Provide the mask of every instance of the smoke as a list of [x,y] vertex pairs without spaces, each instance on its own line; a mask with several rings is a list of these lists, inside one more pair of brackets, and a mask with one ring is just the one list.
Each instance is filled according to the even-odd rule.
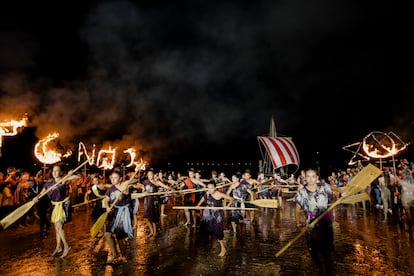
[[[161,156],[179,152],[190,154],[206,151],[206,145],[219,147],[213,154],[217,154],[226,145],[236,145],[235,141],[248,141],[257,152],[256,136],[267,133],[270,116],[275,115],[278,133],[286,133],[303,143],[299,148],[311,143],[308,138],[300,138],[311,122],[315,133],[325,131],[324,124],[317,122],[331,113],[348,115],[337,115],[338,126],[360,118],[346,111],[356,100],[361,106],[368,102],[379,103],[379,99],[360,94],[365,89],[377,92],[383,85],[382,70],[385,66],[377,57],[382,57],[383,49],[376,44],[380,31],[372,27],[381,15],[377,9],[367,13],[366,7],[346,2],[318,1],[298,1],[272,2],[216,1],[196,4],[192,2],[139,4],[128,1],[106,1],[88,6],[76,19],[76,36],[85,48],[81,54],[83,63],[77,78],[58,83],[45,81],[46,75],[39,79],[18,75],[2,74],[0,104],[5,106],[0,115],[28,112],[40,138],[53,131],[59,132],[61,139],[73,144],[80,142],[101,145],[117,145],[124,148],[134,146],[150,154]],[[36,55],[38,50],[23,55],[27,61],[20,67],[27,73],[27,67],[36,68],[35,58],[30,59],[30,54]],[[327,93],[343,98],[344,103],[334,105]],[[315,143],[324,143],[326,138],[317,136]],[[363,121],[373,120],[373,114]]]

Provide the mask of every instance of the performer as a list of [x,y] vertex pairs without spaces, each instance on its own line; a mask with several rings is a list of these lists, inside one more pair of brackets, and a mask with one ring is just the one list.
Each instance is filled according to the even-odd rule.
[[[149,195],[144,197],[144,218],[149,228],[150,232],[147,237],[151,237],[156,235],[156,225],[160,220],[160,206],[161,200],[160,195]],[[147,179],[143,180],[144,191],[147,193],[151,193],[158,192],[161,186],[165,191],[169,190],[173,190],[168,186],[164,184],[160,181],[155,179],[154,172],[150,170],[147,173]]]
[[[55,165],[52,170],[52,178],[45,184],[41,193],[43,193],[53,186],[55,187],[47,193],[47,195],[51,201],[53,210],[52,209],[51,222],[54,223],[56,235],[56,247],[52,254],[52,256],[62,253],[60,257],[63,258],[66,256],[71,248],[68,244],[65,231],[64,230],[64,224],[71,221],[72,210],[69,193],[70,189],[69,185],[72,180],[76,180],[80,178],[80,176],[71,174],[73,173],[69,170],[67,178],[56,186],[53,185],[62,180],[63,172],[59,165]],[[36,202],[38,202],[38,196],[33,199]]]
[[[236,174],[232,176],[232,184],[227,191],[227,195],[232,196],[235,200],[231,207],[237,207],[244,208],[246,207],[244,202],[248,200],[248,198],[253,198],[253,193],[250,188],[251,186],[249,183],[244,181],[242,184],[240,181],[240,177]],[[243,222],[245,215],[245,211],[241,210],[231,210],[230,212],[229,219],[231,223],[232,227],[234,233],[237,233],[237,227]]]
[[[309,169],[305,171],[306,186],[298,191],[294,196],[293,200],[296,204],[295,216],[297,227],[302,227],[300,214],[302,213],[301,208],[306,214],[306,223],[308,226],[311,222],[328,208],[328,204],[332,201],[333,195],[330,185],[324,182],[319,182],[319,178],[316,169]],[[308,249],[313,260],[317,266],[321,275],[331,275],[332,271],[331,254],[334,248],[333,243],[333,230],[332,226],[331,213],[329,212],[312,228],[308,228],[306,233]]]
[[103,201],[102,201],[105,197],[106,192],[109,187],[111,187],[111,185],[100,182],[99,177],[98,175],[93,175],[92,178],[92,185],[90,189],[85,193],[84,202],[86,203],[91,200],[96,200],[98,201],[92,203],[93,205],[93,209],[91,213],[92,219],[97,220],[105,211],[106,213],[106,209],[103,205]]
[[272,199],[277,199],[278,201],[278,203],[281,209],[283,209],[282,192],[282,186],[284,185],[288,185],[288,183],[286,180],[282,179],[279,173],[275,173],[273,179],[274,179],[273,184],[273,188],[271,193],[272,195]]
[[[131,211],[133,207],[133,203],[130,192],[131,186],[128,185],[134,181],[126,181],[122,182],[120,171],[115,169],[111,174],[110,178],[112,185],[106,192],[105,197],[103,200],[103,204],[108,212],[104,237],[110,249],[107,260],[107,264],[113,264],[121,262],[123,263],[127,263],[126,254],[126,250],[128,239],[133,239],[133,231],[132,227],[133,215]],[[117,251],[117,242],[119,245],[120,252]]]
[[[200,224],[200,231],[208,234],[212,236],[216,237],[219,242],[221,248],[220,252],[218,256],[223,257],[226,253],[226,249],[224,239],[224,210],[204,209],[203,211],[202,220]],[[207,193],[204,194],[197,205],[197,207],[205,203],[206,206],[211,207],[223,207],[224,202],[223,201],[224,199],[228,201],[226,206],[230,206],[233,202],[233,198],[221,192],[217,191],[214,183],[207,183]]]
[[[184,181],[181,187],[181,190],[195,189],[196,185],[195,174],[195,170],[191,168],[188,172],[188,176]],[[185,209],[184,211],[186,219],[185,226],[191,225],[191,215],[193,219],[193,225],[195,228],[197,217],[196,219],[196,214],[195,210],[193,210]],[[195,206],[196,202],[196,194],[194,193],[188,193],[184,194],[184,205],[187,206]]]
[[[44,196],[36,203],[35,208],[35,216],[37,215],[39,220],[39,224],[40,232],[43,238],[47,238],[49,229],[50,229],[51,224],[48,218],[47,213],[50,206],[50,200],[48,196]],[[42,190],[44,185],[42,171],[40,171],[42,170],[38,171],[34,179],[34,184],[30,189],[30,199],[32,199],[38,196]]]

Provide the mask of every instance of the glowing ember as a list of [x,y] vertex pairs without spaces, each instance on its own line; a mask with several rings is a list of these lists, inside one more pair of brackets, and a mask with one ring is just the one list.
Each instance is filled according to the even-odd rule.
[[103,149],[99,151],[97,159],[96,164],[99,168],[103,168],[104,170],[111,169],[114,167],[115,162],[115,158],[116,150],[109,147],[109,149],[105,150]]
[[73,153],[69,151],[67,153],[63,154],[62,154],[55,150],[51,148],[48,144],[53,140],[54,140],[59,137],[59,133],[54,133],[50,134],[46,137],[42,139],[36,144],[34,149],[34,153],[37,159],[41,162],[45,164],[52,164],[56,163],[60,161],[62,157],[67,157],[69,156]]

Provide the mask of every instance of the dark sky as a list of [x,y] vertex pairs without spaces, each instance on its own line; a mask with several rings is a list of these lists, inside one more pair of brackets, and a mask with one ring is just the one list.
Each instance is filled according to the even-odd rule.
[[[278,135],[292,137],[304,166],[312,165],[316,159],[322,159],[325,165],[344,165],[352,157],[342,147],[361,140],[372,131],[396,132],[405,142],[413,141],[413,85],[412,74],[398,72],[396,60],[407,58],[404,53],[410,48],[405,44],[397,50],[389,47],[390,41],[401,43],[393,29],[399,22],[390,23],[390,9],[384,2],[374,1],[327,0],[251,1],[229,1],[57,1],[47,4],[34,1],[1,4],[0,19],[0,119],[18,119],[27,111],[36,138],[42,138],[52,131],[59,131],[62,144],[76,145],[81,141],[87,144],[128,146],[138,146],[150,159],[191,160],[255,160],[260,157],[257,136],[268,133],[270,118],[274,115]],[[2,147],[9,153],[17,145],[8,136]]]

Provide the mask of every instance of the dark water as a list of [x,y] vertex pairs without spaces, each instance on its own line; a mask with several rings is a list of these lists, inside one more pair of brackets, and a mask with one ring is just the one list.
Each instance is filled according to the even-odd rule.
[[[146,225],[142,220],[142,209],[139,215],[139,225],[136,238],[130,242],[128,249],[128,264],[106,265],[107,252],[104,248],[98,251],[94,241],[89,236],[89,231],[93,223],[86,208],[77,208],[72,222],[64,226],[72,249],[64,259],[50,256],[55,247],[54,229],[50,231],[48,238],[44,239],[40,236],[36,223],[25,228],[13,227],[0,231],[0,275],[159,275],[318,275],[307,251],[304,236],[285,251],[278,259],[274,254],[298,234],[295,224],[292,202],[284,202],[284,209],[256,210],[256,221],[252,226],[248,221],[237,234],[229,230],[224,231],[228,255],[224,257],[218,257],[220,249],[218,242],[200,234],[197,228],[183,226],[185,219],[182,210],[167,209],[168,216],[163,218],[155,238],[146,238]],[[359,206],[343,205],[334,210],[335,251],[333,256],[334,264],[334,275],[414,275],[414,259],[412,233],[390,220],[384,223],[382,214],[374,208],[364,210]],[[232,229],[228,224],[227,229]]]

